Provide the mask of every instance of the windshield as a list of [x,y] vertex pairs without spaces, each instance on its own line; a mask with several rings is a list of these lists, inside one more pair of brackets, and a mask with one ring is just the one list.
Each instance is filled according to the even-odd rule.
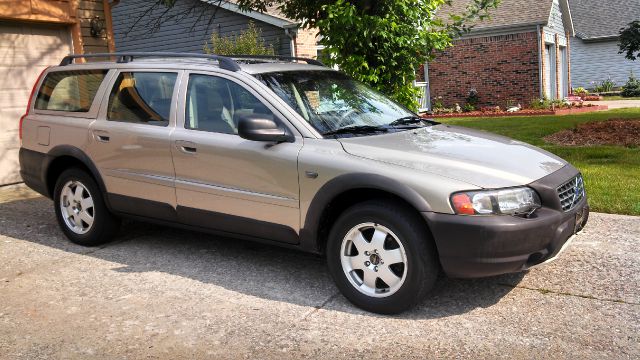
[[416,115],[378,92],[363,84],[354,80],[343,74],[335,71],[290,71],[286,72],[259,74],[258,78],[286,102],[317,130],[322,134],[335,133],[341,129],[371,129],[385,127],[401,118],[414,118]]

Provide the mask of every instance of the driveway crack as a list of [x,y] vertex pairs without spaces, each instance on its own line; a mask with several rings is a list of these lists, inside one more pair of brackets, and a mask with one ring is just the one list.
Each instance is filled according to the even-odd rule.
[[506,287],[522,289],[526,290],[535,291],[540,293],[544,295],[549,294],[568,296],[601,301],[623,304],[634,305],[640,305],[640,303],[634,302],[630,302],[619,299],[601,298],[589,295],[579,294],[575,294],[567,292],[560,291],[556,291],[548,289],[535,288],[519,285],[515,285],[504,283],[499,283],[498,285]]
[[333,300],[339,295],[340,295],[340,292],[336,292],[330,296],[322,303],[318,306],[316,306],[311,310],[304,314],[300,320],[303,321],[305,320],[323,308]]

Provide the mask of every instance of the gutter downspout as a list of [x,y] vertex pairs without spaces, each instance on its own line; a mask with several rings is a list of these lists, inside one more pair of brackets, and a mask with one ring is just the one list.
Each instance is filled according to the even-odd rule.
[[290,39],[290,43],[291,57],[297,57],[297,46],[296,42],[297,34],[298,31],[297,24],[293,24],[293,26],[284,28],[285,33]]
[[542,69],[542,43],[541,30],[540,25],[537,25],[537,29],[538,49],[538,62],[539,82],[540,86],[539,91],[539,95],[541,100],[544,96],[544,91],[543,86],[544,88],[543,79],[543,73],[544,69]]

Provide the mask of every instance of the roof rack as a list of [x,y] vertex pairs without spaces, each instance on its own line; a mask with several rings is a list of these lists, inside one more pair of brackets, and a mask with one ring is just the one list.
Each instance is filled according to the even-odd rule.
[[313,59],[298,57],[259,55],[236,55],[226,56],[192,53],[168,52],[117,52],[113,53],[76,54],[73,54],[64,57],[59,66],[70,65],[74,63],[74,59],[83,58],[111,58],[115,57],[117,63],[125,63],[132,62],[134,58],[143,57],[156,57],[160,58],[164,57],[177,58],[199,58],[217,60],[219,64],[220,68],[231,71],[238,71],[241,69],[236,60],[270,60],[293,61],[303,61],[311,65],[325,66],[322,62]]
[[72,54],[64,57],[60,64],[62,66],[73,64],[74,59],[83,58],[108,58],[115,57],[117,63],[127,63],[138,57],[155,57],[188,58],[198,58],[209,59],[218,61],[220,68],[236,72],[242,69],[240,67],[232,58],[216,55],[192,53],[162,52],[125,52],[119,53],[115,53],[76,54]]
[[227,57],[237,60],[272,60],[295,61],[303,61],[308,64],[313,65],[324,66],[324,64],[318,60],[314,59],[307,58],[301,57],[293,57],[273,55],[230,55]]

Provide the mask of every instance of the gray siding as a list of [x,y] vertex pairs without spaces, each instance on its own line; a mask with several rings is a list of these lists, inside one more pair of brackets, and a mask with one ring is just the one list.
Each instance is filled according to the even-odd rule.
[[[164,15],[165,19],[173,15],[181,21],[169,19],[153,30],[155,21],[166,9],[162,8],[157,8],[145,15],[147,11],[156,2],[145,0],[123,0],[112,10],[115,43],[117,51],[166,51],[189,52],[202,52],[203,46],[214,30],[223,35],[236,34],[242,30],[246,29],[250,20],[254,22],[261,30],[263,38],[267,44],[273,44],[277,54],[291,56],[290,40],[283,29],[224,9],[217,9],[214,20],[209,22],[217,7],[203,3],[199,0],[185,0],[177,1],[175,7]],[[131,29],[138,19],[141,20]]]
[[578,38],[573,38],[571,44],[571,68],[572,86],[576,87],[593,88],[592,82],[606,80],[609,76],[616,82],[617,86],[624,85],[632,71],[636,76],[640,76],[640,61],[635,61],[626,60],[622,54],[618,54],[617,40],[602,42],[594,42],[588,43]]
[[563,21],[562,11],[558,1],[554,0],[552,6],[548,24],[544,29],[545,33],[552,33],[561,35],[565,37],[565,29]]

